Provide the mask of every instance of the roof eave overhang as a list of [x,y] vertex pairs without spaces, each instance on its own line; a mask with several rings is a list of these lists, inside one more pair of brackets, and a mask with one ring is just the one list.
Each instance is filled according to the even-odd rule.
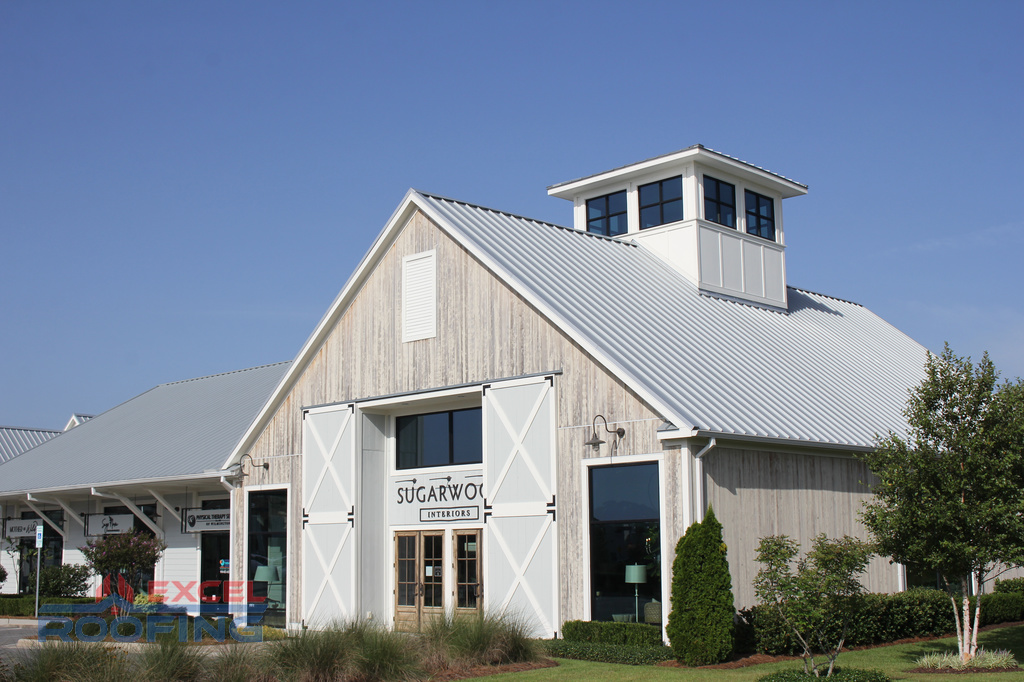
[[66,486],[61,486],[20,490],[0,491],[0,499],[8,499],[23,498],[27,494],[36,495],[79,494],[89,496],[93,488],[113,488],[133,486],[157,486],[167,484],[185,484],[196,481],[206,481],[215,482],[224,477],[233,477],[237,475],[237,471],[219,470],[221,471],[209,471],[195,474],[114,481],[83,483]]
[[617,184],[689,161],[697,160],[702,164],[749,177],[755,176],[759,183],[777,192],[785,199],[806,194],[808,190],[807,186],[740,160],[700,146],[696,146],[590,176],[554,185],[548,188],[548,195],[571,200],[580,193],[607,185]]
[[866,453],[874,450],[874,446],[866,445],[832,442],[815,440],[775,437],[737,433],[728,433],[709,430],[677,428],[673,429],[659,430],[657,435],[660,442],[664,444],[670,444],[674,441],[681,442],[693,439],[715,438],[721,445],[725,442],[768,445],[775,446],[809,448],[842,452],[849,454]]

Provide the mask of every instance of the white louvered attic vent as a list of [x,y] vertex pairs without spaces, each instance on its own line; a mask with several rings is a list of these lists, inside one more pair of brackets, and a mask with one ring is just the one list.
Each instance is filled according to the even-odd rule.
[[402,302],[402,341],[407,342],[436,337],[436,257],[435,250],[406,256],[403,260]]

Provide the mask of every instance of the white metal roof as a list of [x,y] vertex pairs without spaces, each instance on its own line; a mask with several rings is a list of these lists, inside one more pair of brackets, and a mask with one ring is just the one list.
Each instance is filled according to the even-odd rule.
[[902,412],[910,389],[923,379],[926,349],[861,305],[790,287],[788,314],[700,294],[696,286],[648,249],[636,243],[592,235],[435,196],[418,194],[417,201],[438,223],[630,386],[684,431],[865,448],[873,445],[875,435],[907,428]]
[[830,447],[865,449],[873,447],[875,434],[907,429],[902,413],[910,389],[922,380],[927,350],[861,305],[789,287],[789,311],[785,314],[701,294],[691,282],[649,250],[633,242],[599,236],[445,198],[410,190],[302,347],[272,396],[222,466],[234,464],[252,445],[409,218],[419,209],[620,379],[685,436],[702,435],[801,442]]
[[5,463],[0,474],[0,493],[81,488],[106,483],[188,476],[218,469],[269,397],[290,364],[286,362],[222,374],[160,385],[37,446],[31,454]]
[[0,427],[0,464],[8,461],[30,449],[61,433],[60,431],[43,429],[37,429],[18,427]]

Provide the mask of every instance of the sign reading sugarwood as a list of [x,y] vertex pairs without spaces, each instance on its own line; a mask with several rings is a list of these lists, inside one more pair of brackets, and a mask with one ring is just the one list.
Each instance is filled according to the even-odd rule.
[[436,472],[404,476],[396,475],[391,478],[393,493],[390,501],[389,518],[391,524],[454,522],[479,520],[484,499],[483,474],[479,469]]

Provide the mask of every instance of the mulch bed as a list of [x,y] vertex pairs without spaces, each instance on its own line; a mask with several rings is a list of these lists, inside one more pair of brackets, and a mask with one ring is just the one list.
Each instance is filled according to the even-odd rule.
[[541,659],[537,661],[497,665],[484,665],[461,669],[456,669],[438,673],[431,676],[431,682],[445,682],[486,676],[503,673],[523,672],[543,668],[556,667],[559,663],[550,659]]

